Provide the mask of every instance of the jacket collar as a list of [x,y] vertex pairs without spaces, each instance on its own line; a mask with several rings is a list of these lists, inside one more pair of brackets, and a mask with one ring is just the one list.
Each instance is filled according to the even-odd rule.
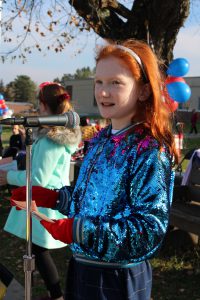
[[71,129],[63,127],[55,126],[56,127],[47,128],[43,127],[38,129],[36,133],[35,135],[34,133],[34,140],[38,140],[37,141],[45,136],[52,140],[54,142],[58,144],[67,146],[68,145],[77,145],[80,143],[81,139],[81,133],[80,128],[79,126],[73,129]]
[[[113,136],[125,135],[127,132],[132,131],[133,128],[145,122],[143,121],[139,121],[141,122],[136,122],[120,130],[113,134],[112,135]],[[106,131],[107,135],[106,133],[107,136],[111,136],[112,127],[112,125],[110,125],[107,128],[107,133]]]

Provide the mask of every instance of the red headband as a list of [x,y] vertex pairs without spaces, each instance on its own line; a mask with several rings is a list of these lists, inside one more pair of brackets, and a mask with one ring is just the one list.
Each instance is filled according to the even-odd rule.
[[41,89],[45,86],[52,85],[56,85],[61,86],[61,84],[60,83],[47,81],[48,82],[44,82],[39,85],[40,90]]

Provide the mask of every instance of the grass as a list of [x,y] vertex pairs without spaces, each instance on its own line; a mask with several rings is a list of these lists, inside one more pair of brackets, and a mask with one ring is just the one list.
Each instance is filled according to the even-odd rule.
[[[166,239],[165,245],[161,250],[157,257],[151,260],[151,262],[153,269],[153,283],[152,298],[155,300],[200,300],[200,291],[199,287],[200,277],[200,250],[198,246],[180,250],[180,248],[177,249],[177,236],[175,237],[176,243],[174,241]],[[3,230],[10,208],[9,201],[2,199],[0,205],[1,218],[0,219],[0,251],[1,263],[9,269],[23,286],[24,284],[23,257],[26,253],[26,244],[24,240],[15,237]],[[68,261],[71,255],[70,249],[66,247],[61,249],[51,251],[53,257],[58,269],[61,280],[62,286],[64,288],[67,266]],[[36,270],[33,274],[32,291],[33,297],[37,297],[46,294],[46,290],[38,272]]]
[[10,126],[3,126],[3,129],[1,137],[3,145],[4,148],[8,146],[9,144],[9,139],[12,133],[11,128]]
[[[176,232],[173,231],[168,234],[162,249],[158,254],[156,258],[152,259],[151,262],[153,269],[153,283],[152,296],[153,300],[200,300],[200,291],[199,287],[200,277],[200,247],[192,244],[190,237],[187,233],[184,233],[177,230]],[[3,228],[10,210],[10,206],[9,201],[4,199],[9,196],[6,192],[1,194],[0,209],[0,262],[8,268],[19,282],[24,285],[23,257],[26,253],[26,244],[24,240],[15,237],[4,231]],[[66,248],[51,251],[53,257],[58,269],[63,289],[65,280],[68,261],[71,255],[71,252],[67,246]],[[46,290],[38,272],[36,270],[33,274],[32,291],[33,297],[37,297],[46,294]],[[190,137],[184,140],[187,146],[187,150],[195,147],[199,147],[200,143],[200,138],[194,139]],[[2,138],[4,146],[8,144],[9,137],[11,133],[9,128],[5,128]]]

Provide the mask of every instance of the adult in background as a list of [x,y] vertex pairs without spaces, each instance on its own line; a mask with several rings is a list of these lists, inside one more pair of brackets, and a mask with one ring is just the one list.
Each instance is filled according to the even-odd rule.
[[191,125],[190,134],[193,133],[194,130],[195,134],[199,133],[198,132],[197,128],[198,114],[195,109],[192,110],[191,121]]
[[[70,185],[69,178],[70,161],[71,155],[75,150],[80,141],[81,137],[80,128],[70,129],[63,127],[50,127],[44,126],[38,129],[37,137],[32,146],[32,185],[45,187],[51,189],[60,188],[66,185]],[[50,254],[49,249],[55,249],[65,247],[65,243],[55,240],[43,227],[38,220],[33,219],[32,228],[32,251],[35,256],[36,265],[44,281],[50,296],[43,299],[63,299],[57,268]],[[41,115],[51,115],[62,114],[72,109],[68,93],[60,84],[52,82],[47,82],[40,85],[39,96],[39,110]],[[25,238],[26,232],[26,213],[23,211],[18,211],[14,208],[12,208],[5,225],[4,230],[21,238]],[[6,172],[0,171],[0,185],[7,183],[18,186],[26,186],[26,170],[23,171],[10,171]],[[41,208],[40,211],[53,219],[59,219],[64,217],[57,211],[46,208]]]
[[21,127],[18,125],[13,125],[12,128],[12,135],[10,136],[9,143],[9,147],[5,149],[4,153],[3,154],[3,158],[12,156],[14,160],[15,159],[17,155],[18,152],[21,151],[25,150],[25,129]]

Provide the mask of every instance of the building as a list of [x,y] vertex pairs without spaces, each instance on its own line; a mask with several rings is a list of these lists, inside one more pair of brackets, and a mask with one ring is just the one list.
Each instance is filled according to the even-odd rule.
[[[94,78],[90,78],[86,79],[69,80],[65,81],[65,86],[71,96],[73,106],[76,111],[80,114],[99,115],[98,109],[94,95]],[[179,106],[178,111],[191,111],[195,109],[200,112],[200,77],[185,77],[184,79],[191,89],[191,97],[188,101],[184,103],[180,103]]]
[[181,105],[179,105],[179,109],[187,110],[192,111],[194,108],[196,111],[200,111],[200,77],[186,77],[184,78],[186,82],[190,87],[191,89],[191,96],[189,100],[185,103]]
[[6,101],[6,104],[9,109],[13,111],[13,115],[19,115],[17,114],[22,115],[31,114],[34,110],[34,105],[32,103],[26,102],[12,102]]
[[70,95],[71,96],[72,104],[75,110],[81,115],[90,115],[99,116],[99,113],[94,95],[94,80],[93,78],[89,78],[87,79],[67,80],[64,84],[66,89]]

